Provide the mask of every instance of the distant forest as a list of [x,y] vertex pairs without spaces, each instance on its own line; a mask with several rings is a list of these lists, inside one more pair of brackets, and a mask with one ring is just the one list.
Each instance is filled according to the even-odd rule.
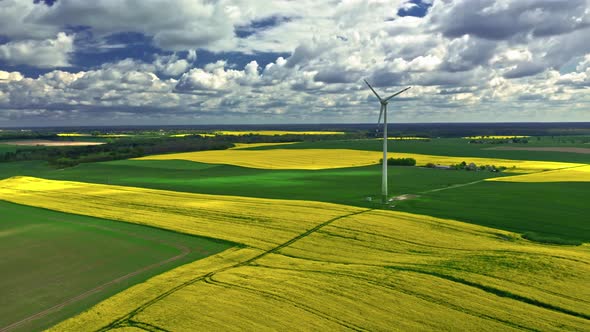
[[[358,133],[351,133],[344,135],[256,135],[230,136],[222,135],[207,137],[196,136],[178,137],[159,137],[153,138],[137,137],[119,138],[101,145],[77,146],[23,146],[11,151],[0,153],[0,162],[32,160],[45,160],[51,165],[58,168],[70,167],[82,163],[117,160],[140,157],[148,155],[181,152],[212,150],[223,150],[233,147],[235,143],[293,142],[338,139],[366,138],[366,134]],[[41,139],[63,141],[64,137],[58,137],[54,135],[28,133],[17,135],[0,135],[3,139]]]
[[[66,146],[54,147],[24,146],[0,153],[0,162],[31,160],[44,160],[56,167],[62,168],[76,165],[80,163],[125,159],[154,154],[195,151],[228,149],[236,143],[283,142],[374,138],[382,136],[382,127],[375,124],[284,124],[280,125],[225,125],[147,126],[19,128],[0,129],[0,143],[18,139],[37,139],[65,141],[78,139],[56,136],[61,132],[74,132],[88,134],[83,140],[104,142],[107,144],[88,146]],[[441,137],[492,136],[496,135],[561,136],[590,135],[590,123],[396,123],[388,125],[389,136],[407,136],[431,138]],[[200,136],[170,137],[175,134],[202,132],[211,132],[216,130],[238,130],[242,131],[265,130],[302,131],[344,131],[345,135],[276,135],[272,136],[251,134],[242,136],[221,135],[204,137]]]

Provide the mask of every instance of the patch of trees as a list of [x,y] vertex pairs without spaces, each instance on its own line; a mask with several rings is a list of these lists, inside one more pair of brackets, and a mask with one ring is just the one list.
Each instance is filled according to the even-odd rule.
[[479,166],[472,162],[468,164],[464,161],[458,164],[452,165],[451,164],[451,169],[459,170],[474,171],[480,171],[499,172],[503,171],[507,168],[503,166],[496,167],[495,165],[481,165]]
[[232,142],[218,141],[197,137],[183,139],[131,139],[119,140],[109,143],[101,145],[48,147],[20,148],[13,152],[8,152],[0,155],[0,161],[46,160],[50,165],[60,168],[74,166],[81,163],[106,161],[133,158],[153,154],[208,150],[215,150],[226,149],[233,146]]
[[131,137],[127,138],[120,138],[106,144],[85,146],[33,147],[22,147],[13,152],[0,153],[0,162],[32,160],[45,160],[51,165],[58,168],[71,167],[81,163],[108,161],[140,157],[148,155],[181,152],[212,150],[223,150],[233,147],[235,143],[273,143],[301,141],[310,141],[334,139],[343,139],[343,135],[281,135],[271,136],[259,135],[225,136],[221,135],[212,137],[192,136],[174,138],[170,137],[152,138]]
[[[387,161],[387,165],[390,166],[415,166],[416,164],[416,160],[412,158],[388,158]],[[380,163],[382,163],[383,159],[380,159]]]
[[509,139],[473,139],[468,142],[471,144],[507,144],[516,143],[525,144],[529,143],[527,138],[511,138]]

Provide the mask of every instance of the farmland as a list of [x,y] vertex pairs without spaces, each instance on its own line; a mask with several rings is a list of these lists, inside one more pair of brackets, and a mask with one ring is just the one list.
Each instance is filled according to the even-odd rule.
[[[268,169],[308,169],[313,170],[348,167],[354,167],[378,164],[382,153],[378,152],[346,149],[288,149],[298,144],[288,145],[272,146],[267,150],[252,150],[246,149],[179,153],[156,155],[138,158],[136,160],[186,160],[212,164],[227,164],[245,167]],[[547,170],[581,166],[582,164],[541,161],[514,160],[494,158],[481,158],[477,157],[428,155],[398,152],[393,154],[397,158],[414,158],[419,166],[423,166],[429,163],[448,165],[458,164],[464,161],[473,162],[479,165],[488,165],[505,166],[519,172],[525,172]],[[269,146],[261,146],[261,148],[269,148]]]
[[[570,142],[532,137],[528,146],[470,144],[464,139],[392,140],[390,156],[415,158],[419,166],[431,163],[446,165],[468,162],[510,167],[504,172],[449,170],[420,167],[389,166],[391,195],[401,197],[385,206],[379,202],[381,140],[358,140],[238,144],[227,150],[161,154],[127,160],[87,163],[55,170],[41,161],[0,162],[0,200],[20,217],[30,215],[30,222],[5,224],[4,228],[26,229],[8,238],[7,250],[18,250],[14,239],[17,235],[35,241],[45,236],[47,244],[59,237],[54,229],[89,240],[64,242],[62,247],[77,248],[88,262],[99,260],[90,249],[113,233],[118,241],[105,253],[119,260],[89,276],[76,276],[74,285],[100,284],[96,279],[138,267],[127,263],[129,256],[115,254],[116,250],[145,255],[133,261],[138,265],[175,257],[175,235],[202,246],[210,238],[226,242],[209,242],[216,248],[205,255],[187,256],[181,263],[164,265],[123,284],[72,305],[39,322],[44,328],[69,317],[53,330],[105,330],[146,329],[150,330],[227,329],[236,325],[248,329],[284,329],[296,326],[303,330],[331,329],[380,330],[395,328],[402,330],[462,329],[493,330],[583,330],[590,318],[590,295],[584,285],[590,281],[590,228],[587,221],[588,155],[584,153],[583,137]],[[133,227],[131,233],[148,234],[147,239],[122,236],[117,227]],[[81,223],[116,229],[110,232],[95,232]],[[72,259],[72,270],[79,270],[80,262]],[[157,246],[148,243],[155,238],[165,240]],[[29,223],[43,223],[37,228],[27,229]],[[68,269],[55,264],[45,269]],[[74,217],[74,222],[53,224]],[[89,311],[74,315],[95,304]],[[18,286],[28,290],[27,282]]]
[[1,144],[0,145],[0,153],[11,152],[13,152],[19,147],[14,145],[8,144],[3,144],[5,143]]
[[345,133],[341,131],[336,132],[332,131],[289,131],[277,130],[273,131],[269,130],[256,130],[252,131],[216,131],[215,134],[222,135],[234,135],[238,136],[247,135],[264,135],[268,136],[279,135],[337,135],[342,135]]
[[[27,163],[20,167],[15,162],[12,168],[0,167],[0,177],[8,177],[16,175],[37,175],[45,178],[119,185],[221,195],[231,193],[232,195],[253,197],[312,200],[370,207],[375,207],[375,203],[368,202],[366,198],[380,192],[379,184],[373,180],[380,177],[381,168],[377,165],[363,167],[320,170],[268,170],[238,167],[229,165],[217,165],[177,160],[128,160],[99,163],[85,164],[74,168],[59,170],[51,170],[35,163]],[[390,186],[394,195],[413,193],[481,180],[502,174],[487,172],[449,172],[424,168],[404,167],[391,167]]]
[[[459,138],[436,138],[429,141],[421,140],[402,140],[392,141],[388,146],[390,153],[409,153],[425,155],[452,156],[462,156],[517,160],[547,161],[579,163],[590,163],[590,155],[569,152],[547,151],[525,151],[489,149],[499,146],[488,144],[469,144],[467,140]],[[373,139],[371,140],[343,140],[308,142],[302,142],[282,147],[280,149],[348,149],[368,151],[382,151],[382,140]],[[539,140],[533,138],[526,144],[510,144],[509,147],[571,147],[588,148],[586,141],[587,137],[581,138],[562,138],[540,137]],[[255,147],[251,150],[260,150],[275,149],[271,147]]]
[[[305,201],[288,201],[193,194],[124,187],[53,181],[21,177],[1,181],[0,197],[14,202],[148,225],[233,241],[245,245],[164,273],[115,295],[92,309],[57,326],[55,330],[87,330],[136,326],[178,330],[203,327],[221,329],[231,326],[284,329],[295,322],[303,329],[384,329],[393,326],[403,329],[431,329],[476,328],[482,330],[534,329],[539,330],[584,329],[590,316],[587,288],[590,256],[587,246],[559,247],[532,243],[522,239],[518,234],[419,215]],[[67,204],[74,196],[80,201],[78,207]],[[198,304],[200,311],[180,310]],[[142,202],[154,202],[148,209]]]
[[[38,164],[16,167],[17,163],[13,164],[13,169],[5,169],[4,176],[21,175],[42,176],[48,178],[189,192],[222,195],[228,194],[253,197],[311,200],[374,208],[380,208],[379,200],[366,200],[379,192],[380,165],[318,170],[268,170],[209,164],[177,160],[128,160],[87,164],[73,168],[56,171],[44,170]],[[395,209],[464,221],[524,233],[532,233],[567,240],[571,236],[575,243],[590,240],[590,230],[586,228],[585,185],[560,183],[552,186],[517,184],[505,184],[499,192],[496,186],[478,182],[485,179],[497,178],[509,180],[516,177],[501,173],[448,171],[411,167],[390,167],[389,185],[394,196],[408,194],[418,196],[408,201],[397,201]],[[258,150],[259,158],[252,158],[252,162],[273,164],[277,160],[265,157],[265,153],[279,151],[283,154],[299,150],[284,149],[292,144],[272,146],[275,150]],[[239,159],[234,153],[248,152],[247,145],[241,145],[239,150],[200,152],[185,154],[189,156],[212,153],[223,153],[230,163]],[[509,161],[537,166],[537,172],[553,163],[537,162]],[[302,166],[298,162],[301,158],[284,158],[287,165]],[[478,158],[450,158],[452,164],[463,160],[472,161]],[[321,150],[313,157],[320,161],[325,152]],[[554,202],[551,209],[547,210],[547,197]],[[486,160],[483,162],[493,164],[498,160]],[[155,158],[175,156],[174,154],[157,156]],[[317,150],[306,149],[301,151],[311,153]],[[556,163],[557,167],[573,165]],[[533,176],[540,176],[553,172],[545,172]],[[566,220],[562,220],[563,214],[568,216]],[[378,152],[367,151],[378,156]],[[520,204],[525,199],[527,204]],[[534,192],[528,192],[534,187]]]
[[590,182],[590,166],[583,166],[579,167],[574,167],[530,174],[526,174],[524,175],[507,177],[502,179],[495,179],[495,181],[520,182]]
[[48,327],[66,318],[76,314],[108,297],[150,277],[172,268],[221,251],[231,246],[222,242],[118,222],[72,214],[63,213],[0,201],[0,212],[2,219],[0,226],[0,249],[4,255],[0,262],[3,271],[0,277],[0,313],[0,329],[12,325],[15,331],[37,330]]

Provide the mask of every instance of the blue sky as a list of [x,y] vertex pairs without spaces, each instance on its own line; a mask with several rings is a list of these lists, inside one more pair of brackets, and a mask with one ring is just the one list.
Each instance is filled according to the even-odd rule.
[[4,0],[0,2],[0,126],[146,124],[279,123],[316,123],[375,122],[380,107],[362,81],[368,79],[385,95],[407,86],[413,87],[390,104],[390,119],[399,122],[437,122],[590,121],[590,44],[585,41],[590,33],[590,0],[478,0],[416,0],[274,1],[240,0],[196,1],[66,0],[48,1]]

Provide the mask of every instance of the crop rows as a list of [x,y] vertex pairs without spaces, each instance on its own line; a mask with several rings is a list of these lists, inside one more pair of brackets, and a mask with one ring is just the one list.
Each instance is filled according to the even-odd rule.
[[179,330],[271,329],[308,330],[312,329],[401,330],[582,330],[588,326],[590,315],[590,251],[588,246],[562,247],[535,244],[522,239],[517,234],[446,220],[398,212],[370,210],[316,202],[274,200],[193,194],[124,187],[55,181],[21,177],[0,181],[0,198],[18,203],[138,223],[233,241],[244,245],[164,273],[108,299],[86,312],[56,326],[55,330]]

